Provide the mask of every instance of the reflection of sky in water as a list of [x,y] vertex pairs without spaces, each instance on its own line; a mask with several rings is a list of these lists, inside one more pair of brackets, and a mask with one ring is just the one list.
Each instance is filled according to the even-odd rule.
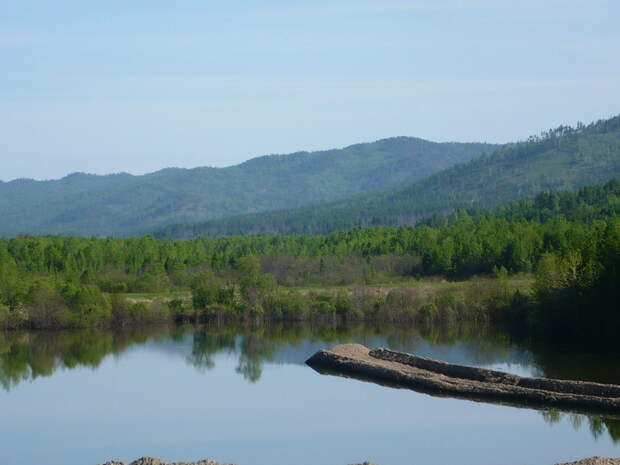
[[[454,463],[484,465],[511,464],[520,465],[551,464],[594,455],[620,456],[620,444],[616,446],[605,433],[594,439],[586,421],[576,430],[568,415],[551,426],[539,412],[467,401],[435,397],[332,376],[322,376],[300,363],[319,346],[331,345],[318,342],[287,345],[273,356],[274,362],[264,362],[259,382],[251,383],[238,373],[239,355],[226,350],[212,355],[213,368],[199,371],[186,360],[192,348],[191,336],[178,341],[134,347],[117,357],[107,357],[98,369],[81,368],[57,371],[53,376],[21,383],[10,391],[0,391],[0,463],[4,465],[93,465],[115,458],[129,461],[145,454],[172,460],[210,458],[242,465],[272,465],[349,464],[369,459],[383,465],[439,464]],[[467,352],[457,345],[437,347],[435,352],[467,362]],[[521,374],[530,374],[523,364],[495,361],[486,366]],[[421,341],[419,351],[432,356],[432,345]],[[376,340],[377,345],[386,345],[385,341]]]

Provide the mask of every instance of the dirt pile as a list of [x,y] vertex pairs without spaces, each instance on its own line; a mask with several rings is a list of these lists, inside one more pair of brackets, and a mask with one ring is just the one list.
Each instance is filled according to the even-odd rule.
[[[127,465],[226,465],[215,461],[209,460],[203,460],[196,462],[177,462],[169,463],[164,461],[160,459],[149,457],[143,457]],[[109,461],[101,465],[126,465],[124,462],[116,461]],[[364,462],[359,464],[352,464],[355,465],[377,465],[370,462]]]
[[[127,465],[226,465],[215,461],[209,460],[203,460],[196,462],[177,462],[169,463],[157,458],[143,457]],[[580,461],[558,464],[556,465],[620,465],[620,458],[610,459],[612,458],[595,457],[580,460]],[[101,465],[126,465],[125,463],[118,461],[110,461]],[[362,463],[352,465],[377,465],[370,462],[364,462]]]
[[[211,460],[203,460],[196,462],[174,462],[172,463],[166,462],[160,459],[149,457],[143,457],[127,465],[227,465]],[[101,465],[125,465],[125,462],[115,461],[110,461]]]
[[561,464],[557,465],[620,465],[620,458],[614,458],[593,457],[589,458],[583,460]]

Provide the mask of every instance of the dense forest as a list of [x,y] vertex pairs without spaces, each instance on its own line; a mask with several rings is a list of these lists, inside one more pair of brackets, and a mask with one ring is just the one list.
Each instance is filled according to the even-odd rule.
[[173,225],[159,230],[154,234],[158,237],[179,237],[216,236],[250,234],[322,234],[354,228],[382,225],[410,225],[434,214],[446,214],[455,209],[492,207],[547,191],[570,190],[593,184],[602,183],[620,175],[620,115],[613,118],[574,128],[563,126],[521,143],[506,146],[493,153],[447,169],[412,184],[385,192],[358,196],[341,201],[286,210],[237,216],[200,223]]
[[487,144],[435,143],[416,138],[398,137],[365,144],[358,144],[343,149],[258,157],[236,166],[223,168],[167,169],[141,176],[122,174],[99,176],[76,173],[59,180],[49,181],[17,180],[6,183],[0,182],[0,237],[21,234],[61,234],[107,236],[127,236],[145,233],[165,224],[207,220],[232,215],[295,207],[340,199],[363,192],[379,191],[421,179],[448,167],[480,156],[496,149],[497,145]]
[[[620,327],[617,284],[620,270],[620,220],[608,206],[616,204],[617,182],[572,193],[546,194],[501,208],[493,214],[472,215],[463,209],[456,212],[443,224],[412,227],[387,227],[361,228],[319,236],[272,236],[266,235],[185,240],[158,240],[152,237],[109,239],[52,236],[40,237],[22,236],[0,241],[0,326],[13,327],[91,326],[136,323],[153,320],[220,317],[292,319],[323,318],[444,321],[462,318],[503,321],[552,337],[597,337],[600,341],[613,340]],[[175,290],[191,293],[192,300],[175,299],[152,306],[124,298],[127,293],[164,292],[173,294]],[[454,281],[468,280],[466,285],[443,285],[405,289],[397,287],[399,278],[423,284],[431,276]],[[548,198],[558,214],[531,218],[531,204]],[[510,277],[523,273],[534,276],[533,291],[510,285]],[[363,286],[395,281],[385,292],[371,292]],[[295,286],[321,288],[316,292],[299,292]],[[341,290],[325,292],[325,286],[341,286]],[[358,286],[359,290],[342,288],[347,285]]]
[[511,221],[522,220],[545,222],[560,217],[570,221],[585,222],[590,222],[594,220],[603,220],[620,214],[620,181],[614,179],[602,185],[587,186],[573,191],[548,191],[542,192],[533,197],[511,202],[496,208],[488,209],[459,209],[447,215],[434,215],[419,221],[417,225],[444,226],[457,222],[463,212],[474,217],[484,216],[507,219]]

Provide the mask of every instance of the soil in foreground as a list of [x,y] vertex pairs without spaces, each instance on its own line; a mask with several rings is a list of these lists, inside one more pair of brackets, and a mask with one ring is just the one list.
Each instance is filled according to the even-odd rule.
[[[210,460],[204,460],[196,462],[179,462],[169,463],[159,459],[147,457],[143,457],[127,465],[226,465]],[[613,458],[593,457],[578,461],[561,464],[555,464],[558,465],[620,465],[620,458]],[[125,463],[116,461],[110,461],[101,465],[125,465]],[[353,464],[356,465],[377,465],[370,462],[364,462],[359,464]]]

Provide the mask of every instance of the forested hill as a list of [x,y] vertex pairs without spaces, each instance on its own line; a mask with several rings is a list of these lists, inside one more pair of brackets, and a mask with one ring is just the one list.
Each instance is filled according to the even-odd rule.
[[458,209],[447,215],[434,215],[419,222],[418,226],[445,227],[460,223],[465,217],[474,218],[485,217],[489,219],[502,219],[513,222],[524,221],[540,223],[561,219],[572,222],[585,223],[596,221],[603,221],[620,216],[620,181],[615,178],[601,185],[586,186],[574,191],[544,191],[535,196],[511,202],[492,209]]
[[485,208],[528,197],[544,191],[569,190],[592,184],[603,183],[615,177],[620,177],[620,115],[610,119],[575,128],[561,127],[524,142],[503,147],[493,154],[451,167],[427,178],[387,192],[360,195],[341,201],[295,209],[234,217],[197,224],[171,226],[156,232],[159,237],[184,237],[271,233],[321,234],[360,226],[413,224],[423,218],[436,214],[443,214],[458,208]]
[[619,179],[614,179],[603,185],[583,187],[576,191],[542,192],[534,197],[516,201],[492,210],[489,214],[512,221],[523,220],[541,222],[546,222],[560,216],[570,221],[587,222],[606,219],[615,216],[620,216],[620,183]]
[[233,215],[290,208],[344,198],[360,193],[384,190],[423,178],[455,164],[495,151],[498,145],[471,143],[436,143],[409,137],[397,137],[335,150],[266,156],[255,158],[236,166],[225,168],[167,169],[142,176],[120,174],[101,176],[78,173],[54,181],[16,180],[8,183],[0,182],[0,237],[21,234],[125,235],[141,234],[167,224],[202,221]]

